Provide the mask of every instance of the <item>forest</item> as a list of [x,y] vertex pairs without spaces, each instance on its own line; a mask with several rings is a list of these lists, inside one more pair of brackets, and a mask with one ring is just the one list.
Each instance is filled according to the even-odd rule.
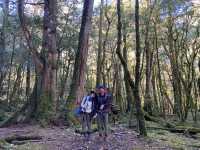
[[[102,150],[166,149],[195,150],[200,149],[200,0],[195,0],[0,0],[0,149],[5,150]],[[83,106],[83,99],[94,92],[98,104],[101,98],[101,91],[108,101],[106,94],[110,94],[111,99],[109,112],[100,112],[104,107],[96,108],[96,116],[91,117],[88,127],[88,138],[91,127],[91,139],[85,141],[84,125],[82,118],[87,112],[81,112],[78,117],[75,111]],[[108,123],[101,128],[107,130],[108,124],[108,136],[105,130],[106,141],[101,139],[98,118],[102,114],[107,114]],[[90,96],[89,100],[94,98]]]

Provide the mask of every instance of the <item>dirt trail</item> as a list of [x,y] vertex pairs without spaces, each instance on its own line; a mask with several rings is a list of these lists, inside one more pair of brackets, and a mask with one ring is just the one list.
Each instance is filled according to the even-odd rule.
[[[40,145],[41,149],[44,150],[44,149],[51,150],[151,150],[149,149],[157,150],[155,149],[162,150],[169,150],[171,149],[167,146],[157,142],[150,139],[148,139],[138,138],[137,134],[136,132],[126,128],[122,127],[112,127],[112,131],[113,131],[109,136],[106,142],[99,138],[97,133],[93,133],[89,142],[85,141],[82,135],[78,134],[74,132],[74,129],[70,128],[68,129],[55,127],[49,128],[42,128],[38,126],[32,126],[28,125],[30,126],[22,126],[5,128],[1,128],[0,131],[0,139],[4,139],[5,137],[18,136],[40,136],[43,138],[40,140],[29,140],[29,142],[34,144],[34,145]],[[33,150],[39,149],[40,148],[35,148],[37,146],[33,146],[33,147]]]

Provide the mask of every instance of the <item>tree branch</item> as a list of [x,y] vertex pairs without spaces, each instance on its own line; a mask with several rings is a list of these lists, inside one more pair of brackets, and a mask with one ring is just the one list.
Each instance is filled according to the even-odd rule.
[[32,55],[34,61],[37,66],[39,66],[40,69],[43,66],[40,58],[40,55],[37,50],[33,44],[31,40],[32,38],[31,34],[26,25],[25,22],[24,17],[25,19],[24,12],[24,0],[19,0],[18,3],[18,10],[19,18],[21,26],[23,32],[29,48]]

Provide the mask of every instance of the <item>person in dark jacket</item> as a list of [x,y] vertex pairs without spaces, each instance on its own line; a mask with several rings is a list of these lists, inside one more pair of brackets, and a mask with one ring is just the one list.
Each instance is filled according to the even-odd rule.
[[102,137],[103,135],[104,139],[105,141],[108,135],[108,115],[111,110],[111,99],[109,95],[107,95],[106,90],[107,89],[103,86],[99,86],[98,89],[97,103],[96,104],[97,114],[98,126],[99,136]]

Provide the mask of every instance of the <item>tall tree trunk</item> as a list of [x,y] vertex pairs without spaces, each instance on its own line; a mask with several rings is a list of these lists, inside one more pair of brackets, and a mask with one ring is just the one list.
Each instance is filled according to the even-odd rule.
[[160,98],[161,105],[160,103],[162,109],[161,110],[163,116],[165,119],[165,109],[164,102],[165,104],[164,99],[164,97],[163,86],[161,74],[161,68],[159,56],[158,40],[157,32],[156,23],[154,23],[155,40],[156,57],[157,63],[158,73],[157,73],[159,84],[159,89],[161,97],[160,96],[161,100]]
[[152,98],[152,89],[151,91],[152,87],[151,82],[152,75],[151,60],[153,58],[150,58],[151,54],[151,50],[149,44],[148,31],[149,33],[149,21],[146,26],[145,44],[146,60],[146,84],[145,95],[144,106],[144,110],[148,112],[151,116],[152,114],[152,109],[153,105]]
[[[182,121],[184,120],[183,116],[182,103],[182,89],[180,77],[180,71],[178,67],[178,59],[177,50],[174,45],[173,38],[173,25],[172,18],[170,18],[168,24],[168,31],[169,35],[168,36],[169,52],[169,56],[170,62],[172,73],[172,83],[174,94],[174,113],[178,115],[178,116]],[[171,15],[170,13],[170,17],[172,17]]]
[[14,102],[14,98],[16,98],[16,96],[16,94],[19,89],[21,83],[22,73],[22,69],[23,65],[21,64],[19,64],[17,68],[17,72],[16,77],[12,91],[9,96],[9,106],[15,106],[16,104],[16,99],[15,100]]
[[140,79],[140,54],[141,56],[140,44],[139,21],[139,0],[135,0],[135,26],[136,32],[135,37],[136,35],[136,59],[135,76],[135,85],[134,94],[135,102],[137,117],[139,125],[140,134],[144,136],[148,135],[147,134],[145,125],[145,121],[144,116],[141,105],[140,90],[139,91]]
[[63,99],[63,95],[64,96],[67,84],[67,81],[69,76],[70,70],[70,68],[72,64],[71,60],[72,61],[71,59],[68,59],[67,63],[67,67],[64,68],[63,71],[64,69],[63,78],[61,80],[61,86],[59,94],[59,96],[62,100]]
[[79,35],[79,38],[78,49],[76,53],[74,68],[71,86],[68,98],[66,102],[67,106],[67,121],[73,121],[73,119],[72,114],[71,114],[74,107],[74,102],[80,102],[84,94],[85,77],[86,65],[88,53],[88,47],[89,35],[91,28],[91,21],[92,17],[93,7],[94,0],[85,0],[84,2],[82,20],[81,27]]
[[33,91],[29,99],[23,107],[18,111],[10,118],[4,122],[2,126],[10,125],[10,124],[14,123],[30,121],[30,119],[34,117],[36,119],[41,121],[45,123],[55,119],[57,97],[56,96],[56,79],[57,59],[56,36],[56,9],[57,1],[55,0],[50,1],[46,0],[44,2],[44,7],[43,30],[43,41],[41,55],[37,50],[33,44],[31,35],[27,27],[25,22],[24,7],[24,0],[18,0],[18,11],[22,29],[28,45],[32,57],[35,64],[36,72],[36,78]]
[[56,36],[56,17],[57,11],[56,13],[57,7],[57,0],[53,0],[51,1],[45,0],[44,10],[43,27],[43,41],[42,45],[43,49],[41,54],[43,58],[43,65],[42,70],[37,71],[41,77],[42,82],[41,89],[41,93],[40,98],[38,102],[38,106],[37,111],[39,115],[48,120],[55,115],[56,112],[57,96],[56,77],[57,63],[58,54],[57,56]]
[[150,42],[149,35],[149,31],[151,19],[152,14],[154,7],[155,4],[151,5],[151,3],[147,1],[147,8],[149,9],[147,17],[145,21],[145,46],[144,50],[146,54],[146,82],[145,93],[144,108],[151,116],[152,114],[153,104],[152,95],[153,97],[152,90],[151,90],[152,88],[151,80],[152,76],[152,69],[153,55],[153,51],[150,47],[149,40]]
[[97,67],[96,82],[96,86],[97,86],[101,83],[102,77],[101,79],[102,73],[102,28],[103,18],[103,14],[104,0],[101,0],[100,8],[100,12],[99,27],[99,36],[98,47],[97,62]]
[[7,98],[6,102],[8,106],[9,104],[9,99],[10,91],[11,81],[12,69],[14,56],[15,48],[16,37],[14,34],[13,40],[13,44],[11,56],[9,66],[10,66],[9,69],[8,77],[7,86],[8,84],[7,89],[7,97],[6,100]]
[[104,40],[102,44],[103,44],[102,49],[103,57],[101,63],[101,71],[103,80],[103,84],[109,87],[109,80],[107,77],[107,84],[106,81],[106,76],[109,77],[108,74],[110,73],[107,71],[110,71],[110,66],[109,68],[107,67],[106,56],[106,48],[108,40],[108,37],[111,25],[113,18],[109,18],[108,13],[108,1],[106,0],[106,4],[105,13],[104,12],[107,23],[107,26],[105,34],[105,36]]
[[3,20],[2,27],[0,29],[0,89],[2,92],[3,88],[3,83],[4,79],[6,76],[6,61],[5,57],[6,47],[6,40],[7,36],[6,35],[7,31],[6,31],[8,26],[8,22],[9,6],[9,0],[4,0],[3,3]]
[[199,71],[199,75],[197,83],[199,95],[200,95],[200,57],[198,63]]
[[124,112],[123,109],[124,111],[123,107],[123,103],[122,90],[122,85],[123,85],[121,81],[122,80],[121,73],[121,64],[118,63],[120,62],[116,62],[116,66],[115,70],[116,74],[116,85],[115,83],[116,87],[116,91],[115,89],[116,93],[115,96],[116,100],[116,104],[119,106],[121,111]]
[[28,56],[26,68],[26,98],[28,99],[30,95],[30,87],[31,73],[31,62],[30,53],[28,53]]
[[[130,112],[131,108],[132,106],[133,108],[133,98],[130,86],[128,80],[125,75],[124,73],[124,78],[126,93],[126,102],[127,100],[126,112]],[[128,63],[127,49],[127,45],[126,36],[127,36],[126,33],[127,32],[126,29],[126,24],[124,21],[123,28],[123,41],[124,45],[123,50],[123,56],[126,63],[127,65]]]
[[121,14],[121,8],[120,10],[121,3],[120,5],[121,1],[119,0],[117,0],[117,5],[118,23],[118,27],[117,25],[118,33],[117,48],[116,52],[122,64],[124,69],[125,75],[128,80],[134,96],[136,110],[136,114],[138,122],[139,129],[140,135],[145,136],[147,135],[145,124],[144,115],[141,107],[140,90],[139,92],[140,78],[140,44],[139,25],[139,4],[138,0],[136,0],[135,9],[135,18],[136,36],[136,59],[135,78],[135,82],[132,80],[127,64],[124,59],[121,53]]

